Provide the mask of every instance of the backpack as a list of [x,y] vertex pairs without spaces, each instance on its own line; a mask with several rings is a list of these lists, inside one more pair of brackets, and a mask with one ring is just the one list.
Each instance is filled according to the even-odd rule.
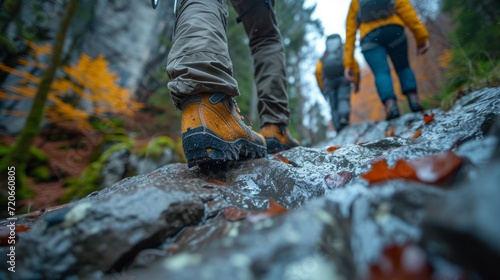
[[[344,71],[343,59],[344,53],[344,47],[342,43],[339,43],[337,47],[333,49],[327,47],[327,48],[321,59],[322,64],[323,68],[323,75],[327,78],[331,79],[336,78],[343,75]],[[339,41],[341,36],[338,36]]]
[[389,17],[396,13],[394,8],[395,0],[359,0],[359,12],[357,18],[357,22],[361,23]]

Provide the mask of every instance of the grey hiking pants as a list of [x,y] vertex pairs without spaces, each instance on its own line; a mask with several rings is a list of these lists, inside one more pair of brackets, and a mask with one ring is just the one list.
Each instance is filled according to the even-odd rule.
[[325,90],[324,94],[328,99],[330,104],[332,117],[332,121],[337,131],[342,129],[342,125],[341,118],[347,118],[347,122],[349,120],[350,108],[350,85],[348,81],[342,76],[337,78],[329,79],[324,79]]
[[[237,81],[232,76],[233,66],[229,56],[226,33],[227,13],[227,7],[226,0],[178,0],[176,12],[176,20],[172,48],[168,56],[167,71],[171,80],[168,84],[174,104],[179,108],[180,103],[192,95],[209,92],[222,92],[232,96],[239,96]],[[281,35],[277,26],[275,10],[275,0],[266,1],[262,0],[231,0],[235,9],[240,16],[249,40],[249,44],[254,62],[254,73],[258,97],[258,110],[260,118],[260,125],[271,124],[288,124],[289,114],[286,80],[284,48]]]

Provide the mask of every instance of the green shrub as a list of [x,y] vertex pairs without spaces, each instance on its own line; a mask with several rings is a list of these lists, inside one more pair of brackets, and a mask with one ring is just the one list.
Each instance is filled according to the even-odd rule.
[[136,154],[142,157],[152,157],[156,159],[158,159],[162,156],[164,148],[168,148],[175,149],[176,144],[175,141],[170,138],[166,136],[159,136],[151,139],[146,146],[142,147]]
[[496,87],[500,86],[500,59],[495,60],[485,53],[476,53],[473,55],[468,55],[464,49],[456,49],[452,51],[453,56],[447,68],[446,76],[447,82],[444,88],[444,92],[441,96],[441,104],[444,109],[449,109],[461,95],[469,93],[485,87]]

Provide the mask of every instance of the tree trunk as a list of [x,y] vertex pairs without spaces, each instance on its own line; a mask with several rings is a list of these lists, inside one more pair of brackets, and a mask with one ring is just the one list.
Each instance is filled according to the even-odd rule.
[[16,194],[19,198],[26,194],[25,182],[24,181],[25,171],[29,157],[29,150],[35,138],[39,131],[39,128],[43,118],[46,101],[57,70],[60,64],[64,43],[67,31],[79,1],[77,0],[70,0],[67,6],[64,14],[59,25],[59,29],[53,44],[51,56],[48,67],[43,74],[35,97],[24,127],[13,148],[0,164],[2,176],[2,183],[7,182],[3,177],[7,175],[6,166],[14,166],[16,170],[16,179],[17,183]]

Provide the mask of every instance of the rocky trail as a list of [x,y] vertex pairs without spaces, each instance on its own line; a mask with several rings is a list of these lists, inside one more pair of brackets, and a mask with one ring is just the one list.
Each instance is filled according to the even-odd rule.
[[[489,88],[464,96],[448,113],[437,109],[421,113],[407,114],[396,120],[364,123],[347,127],[337,136],[313,148],[300,147],[261,159],[242,161],[227,172],[204,174],[198,168],[187,169],[186,164],[169,164],[150,173],[128,178],[74,203],[17,217],[18,237],[15,249],[15,274],[7,271],[9,247],[0,246],[0,279],[500,279],[500,186],[500,116],[500,88]],[[0,223],[4,231],[9,221],[2,219]]]

